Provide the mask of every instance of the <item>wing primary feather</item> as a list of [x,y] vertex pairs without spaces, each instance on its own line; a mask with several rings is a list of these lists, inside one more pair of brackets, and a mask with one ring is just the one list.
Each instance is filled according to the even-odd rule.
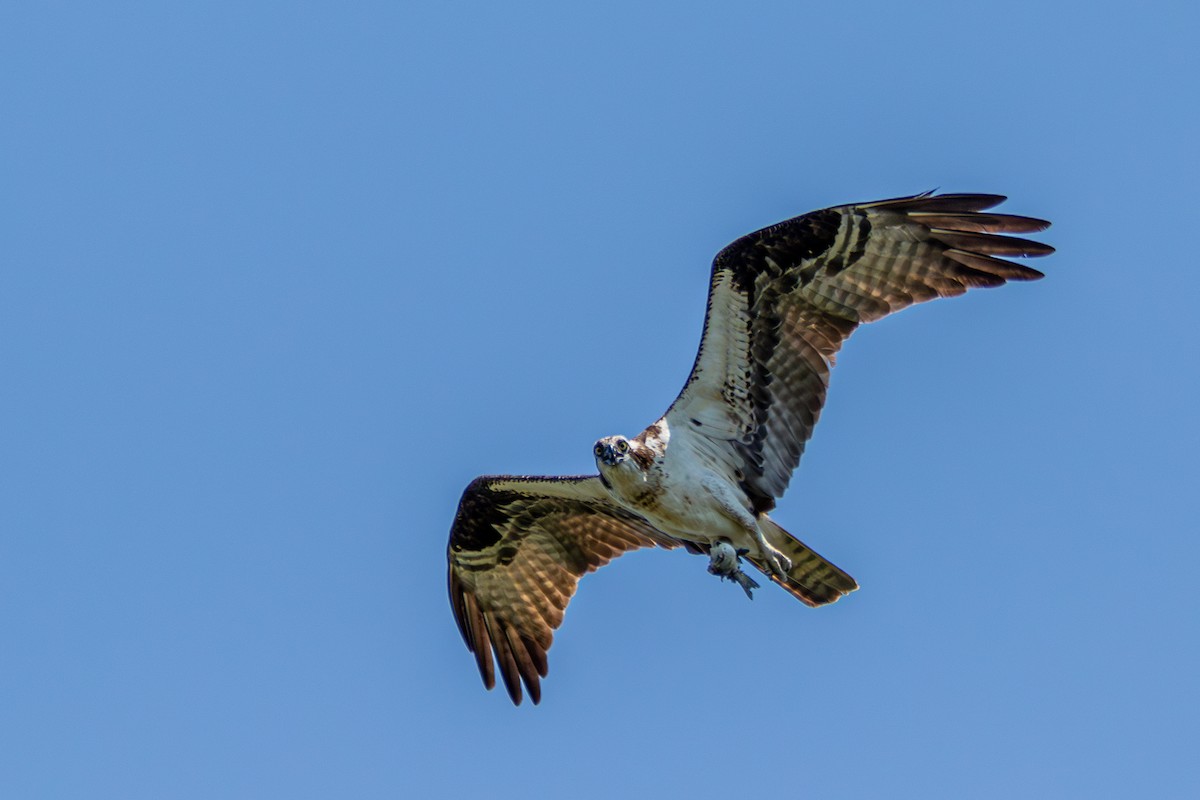
[[1054,247],[1026,239],[1008,236],[1000,236],[983,233],[952,231],[934,228],[930,230],[930,236],[952,248],[987,255],[998,255],[1014,257],[1032,257],[1048,255],[1054,252]]
[[540,675],[525,645],[523,638],[510,626],[505,626],[505,634],[519,674],[524,683],[533,704],[538,704],[541,698],[540,685]]
[[1018,280],[1035,280],[1044,277],[1044,273],[1027,266],[981,254],[952,249],[945,252],[946,256],[965,266],[981,272],[990,273],[1005,279]]
[[1036,233],[1046,229],[1051,225],[1048,221],[1036,218],[1014,215],[981,212],[965,213],[911,212],[908,216],[927,227],[955,231],[965,231],[981,233]]
[[488,629],[477,599],[470,595],[463,595],[469,614],[468,619],[471,627],[473,648],[479,670],[486,688],[490,691],[495,685],[495,676],[492,655],[492,644]]
[[464,606],[463,590],[453,570],[448,570],[448,591],[456,624],[461,636],[469,649],[474,650],[468,630],[467,616]]
[[519,706],[522,702],[523,696],[519,672],[516,661],[503,627],[498,623],[493,612],[484,613],[484,622],[489,632],[504,685],[513,703]]
[[947,194],[933,195],[928,193],[914,196],[861,204],[864,208],[881,208],[909,213],[914,212],[975,212],[987,210],[1005,201],[1007,197],[1002,195],[986,194]]
[[537,642],[526,637],[525,642],[527,651],[540,677],[545,678],[548,674],[548,665],[547,650]]

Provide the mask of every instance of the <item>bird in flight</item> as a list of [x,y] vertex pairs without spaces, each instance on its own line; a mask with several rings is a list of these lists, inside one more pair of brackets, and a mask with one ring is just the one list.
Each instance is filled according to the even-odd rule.
[[968,289],[1041,278],[1043,273],[1007,258],[1050,255],[1053,247],[1015,236],[1047,229],[1044,220],[988,211],[1006,199],[995,194],[927,194],[827,208],[787,220],[739,238],[718,253],[712,267],[706,316],[699,351],[682,391],[663,416],[635,436],[607,435],[592,446],[598,474],[585,476],[482,476],[469,483],[458,506],[448,545],[448,587],[455,620],[489,690],[495,686],[496,666],[514,704],[521,704],[524,690],[538,704],[551,641],[580,578],[626,552],[643,547],[682,548],[709,557],[708,572],[737,583],[749,595],[758,585],[742,568],[743,560],[808,606],[829,604],[858,588],[856,581],[771,520],[768,514],[784,493],[821,412],[835,355],[856,327],[922,301],[962,294]]

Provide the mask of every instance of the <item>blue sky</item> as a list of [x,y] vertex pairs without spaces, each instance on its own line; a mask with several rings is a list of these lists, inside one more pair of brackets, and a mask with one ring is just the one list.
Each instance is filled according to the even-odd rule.
[[[1198,217],[1197,13],[1191,3],[637,4],[328,3],[48,3],[9,5],[0,15],[0,236],[0,643],[0,796],[112,798],[669,796],[1064,797],[1196,796],[1200,657],[1193,585],[1197,559],[1197,261],[1190,239]],[[1053,219],[1046,280],[919,307],[858,332],[841,356],[825,415],[776,518],[860,580],[861,592],[815,612],[768,586],[751,603],[683,553],[636,553],[585,579],[553,648],[542,705],[517,708],[482,687],[445,600],[445,538],[461,490],[476,474],[590,472],[595,438],[641,430],[673,400],[696,353],[711,255],[738,235],[810,209],[935,189],[1008,193],[1005,210]]]

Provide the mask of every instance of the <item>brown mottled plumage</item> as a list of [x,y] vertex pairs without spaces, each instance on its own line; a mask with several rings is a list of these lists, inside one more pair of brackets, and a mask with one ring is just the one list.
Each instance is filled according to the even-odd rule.
[[487,689],[496,684],[491,651],[495,650],[502,677],[514,704],[522,701],[522,680],[535,704],[540,701],[540,678],[547,674],[546,654],[579,578],[629,550],[655,546],[671,548],[681,545],[653,529],[643,520],[613,504],[596,476],[557,478],[483,477],[472,480],[461,500],[448,549],[450,600],[461,634],[475,656]]
[[771,521],[767,515],[785,491],[821,411],[835,354],[857,326],[925,300],[1042,276],[1041,272],[1005,259],[1051,254],[1051,246],[1010,235],[1045,230],[1047,221],[986,211],[1005,199],[995,194],[924,195],[830,208],[782,222],[735,240],[714,258],[704,332],[696,361],[683,390],[664,416],[633,438],[607,437],[595,445],[598,477],[487,477],[471,482],[460,503],[449,541],[449,590],[455,617],[488,689],[495,683],[493,652],[512,701],[521,703],[523,683],[536,704],[550,644],[579,578],[632,548],[655,546],[705,553],[717,542],[728,542],[773,581],[812,607],[832,602],[858,587],[852,578]]

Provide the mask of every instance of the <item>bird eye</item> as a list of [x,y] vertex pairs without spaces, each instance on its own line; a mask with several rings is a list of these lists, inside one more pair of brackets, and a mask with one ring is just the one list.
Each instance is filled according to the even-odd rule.
[[601,444],[597,443],[594,447],[594,453],[597,457],[601,456],[603,452],[603,448]]
[[628,442],[624,440],[620,440],[618,443],[617,448],[620,453],[624,453],[629,450],[629,446]]

